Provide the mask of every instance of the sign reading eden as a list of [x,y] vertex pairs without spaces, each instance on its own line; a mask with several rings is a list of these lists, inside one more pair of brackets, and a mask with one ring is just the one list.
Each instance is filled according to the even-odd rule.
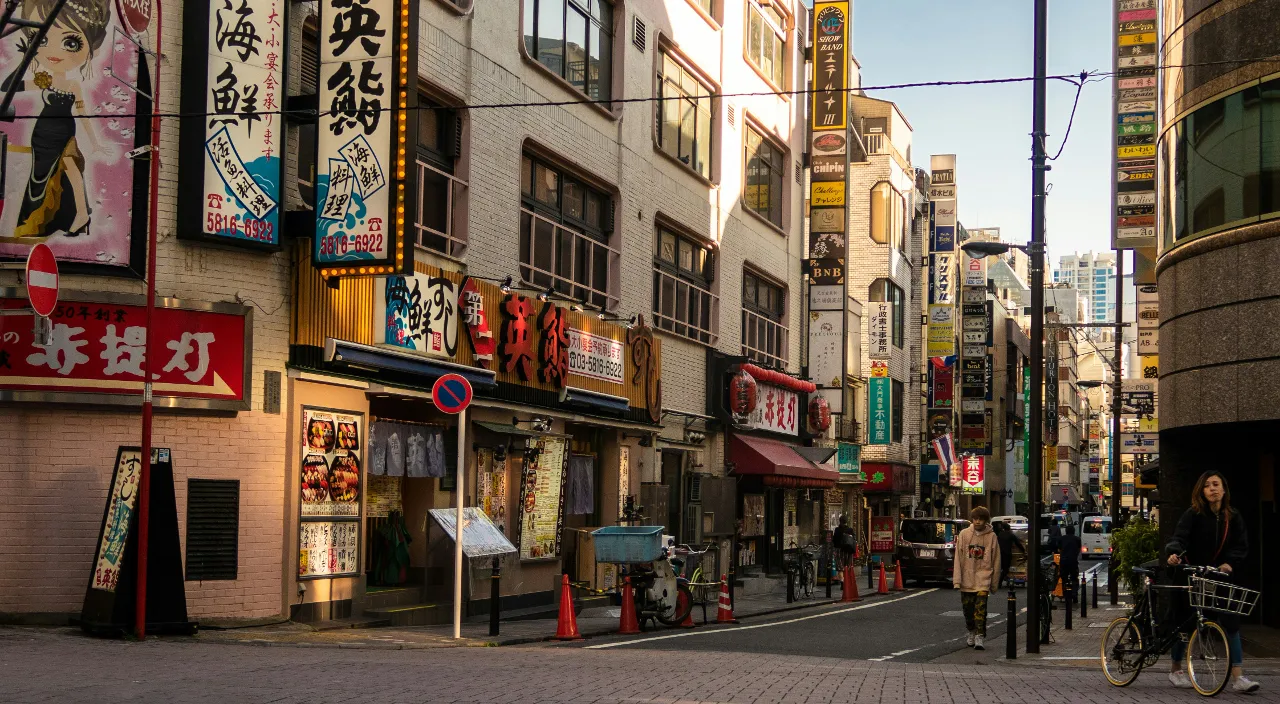
[[199,228],[179,227],[180,236],[276,248],[279,244],[285,126],[277,113],[283,106],[284,66],[284,38],[289,4],[284,0],[192,0],[183,5],[188,27],[201,29],[186,35],[194,38],[183,46],[184,66],[207,65],[207,71],[189,71],[184,76],[181,144],[180,197],[184,214],[199,215]]
[[409,0],[321,0],[318,146],[316,160],[316,227],[312,261],[330,275],[383,275],[412,269],[412,256],[405,258],[405,222],[413,223],[417,168],[406,168],[406,134],[417,134],[417,90],[407,86],[410,75],[417,81],[416,59],[417,3]]

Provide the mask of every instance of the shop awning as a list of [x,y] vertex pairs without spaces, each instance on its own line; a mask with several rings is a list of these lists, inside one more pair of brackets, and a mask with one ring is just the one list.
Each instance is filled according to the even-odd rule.
[[413,375],[422,379],[423,386],[429,388],[431,383],[444,374],[455,373],[463,375],[477,391],[489,391],[497,387],[494,371],[432,359],[401,351],[328,338],[325,349],[325,361]]
[[734,434],[729,449],[729,459],[734,465],[734,474],[741,476],[760,476],[766,485],[800,488],[833,488],[838,477],[838,472],[816,465],[798,452],[796,447],[771,439]]
[[474,425],[497,434],[527,437],[536,437],[544,434],[510,424],[481,421],[473,421]]
[[816,465],[824,465],[836,454],[837,448],[796,446],[792,448],[800,455]]

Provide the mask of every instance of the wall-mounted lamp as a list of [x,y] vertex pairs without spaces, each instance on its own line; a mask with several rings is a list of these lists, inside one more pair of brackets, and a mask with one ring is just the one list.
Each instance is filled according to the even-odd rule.
[[698,430],[686,429],[684,433],[685,441],[690,444],[702,444],[706,438],[706,433]]
[[500,289],[503,294],[509,294],[514,286],[514,280],[512,275],[507,275],[501,284]]
[[550,431],[552,423],[552,419],[544,416],[535,416],[527,420],[521,420],[517,417],[513,417],[512,421],[512,425],[517,426],[522,423],[530,424],[530,429],[539,433],[546,433]]

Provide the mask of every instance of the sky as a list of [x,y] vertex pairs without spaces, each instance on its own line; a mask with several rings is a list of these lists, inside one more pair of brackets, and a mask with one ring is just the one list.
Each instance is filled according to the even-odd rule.
[[[928,169],[930,154],[957,154],[958,218],[967,227],[999,227],[1006,241],[1026,242],[1030,235],[1030,147],[1032,82],[999,85],[931,87],[866,91],[869,96],[896,102],[914,129],[912,156],[915,166]],[[863,87],[910,82],[1032,76],[1032,0],[854,0],[853,51],[861,66]],[[1084,86],[1068,142],[1046,179],[1052,186],[1047,203],[1047,238],[1052,269],[1060,255],[1110,250],[1110,208],[1111,83],[1109,78]],[[1111,71],[1111,0],[1049,0],[1048,75],[1077,74],[1085,70]],[[1061,145],[1077,88],[1062,81],[1049,81],[1047,117],[1049,156],[1053,156]]]

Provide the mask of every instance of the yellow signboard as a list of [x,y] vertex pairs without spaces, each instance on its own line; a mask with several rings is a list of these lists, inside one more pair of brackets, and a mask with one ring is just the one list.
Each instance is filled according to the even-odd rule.
[[1142,379],[1159,379],[1159,355],[1144,355],[1140,357],[1141,375]]
[[1152,32],[1145,32],[1136,34],[1120,35],[1118,38],[1118,46],[1127,46],[1147,44],[1154,44],[1157,40],[1156,33]]
[[812,207],[845,206],[845,184],[842,180],[837,182],[811,182],[810,202]]
[[1122,159],[1144,157],[1154,157],[1156,152],[1156,145],[1132,145],[1130,146],[1123,146],[1117,147],[1117,157]]

